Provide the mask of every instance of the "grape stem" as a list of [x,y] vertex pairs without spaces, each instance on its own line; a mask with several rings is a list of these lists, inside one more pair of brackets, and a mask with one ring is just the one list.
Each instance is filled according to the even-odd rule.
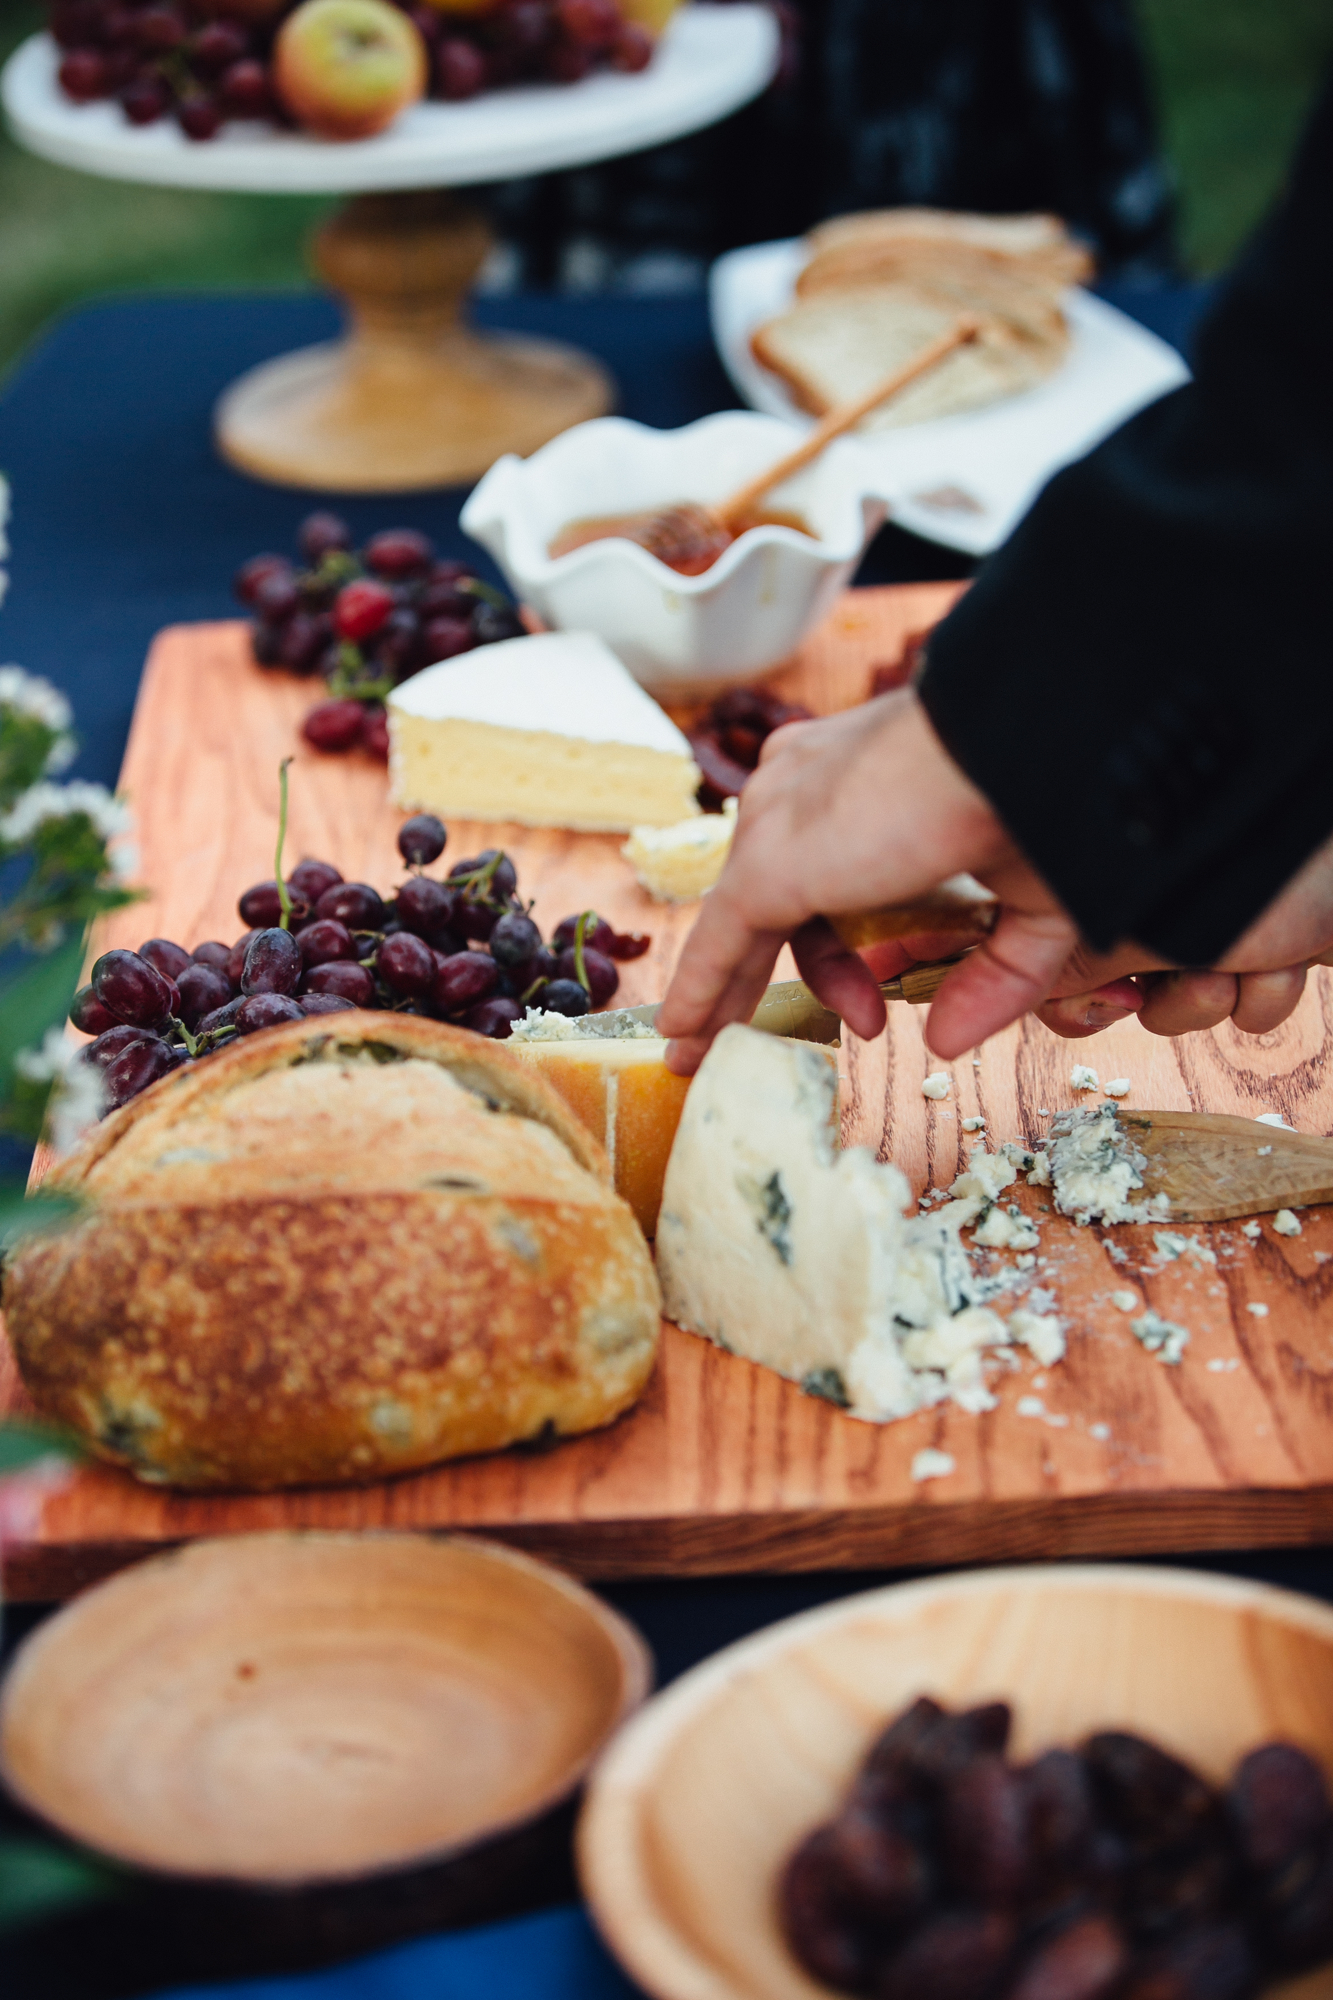
[[280,928],[287,932],[290,928],[290,921],[293,905],[283,876],[282,859],[286,833],[288,810],[288,768],[293,759],[289,756],[280,762],[279,769],[280,810],[275,860],[275,875],[281,908]]
[[576,977],[591,999],[590,981],[587,974],[584,953],[584,940],[589,925],[595,926],[598,921],[598,913],[593,910],[585,910],[578,918],[575,928],[573,947]]
[[187,1052],[192,1058],[199,1054],[200,1044],[199,1039],[195,1037],[182,1020],[176,1017],[170,1017],[170,1026],[179,1032]]

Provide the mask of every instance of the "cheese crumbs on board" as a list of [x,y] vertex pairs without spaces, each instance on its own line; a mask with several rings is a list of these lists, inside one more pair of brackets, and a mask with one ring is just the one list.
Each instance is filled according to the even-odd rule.
[[950,1094],[951,1078],[948,1072],[941,1071],[933,1073],[925,1078],[921,1087],[923,1096],[936,1101],[944,1100]]
[[1097,1071],[1084,1065],[1073,1065],[1070,1078],[1071,1086],[1075,1091],[1096,1091],[1099,1087],[1099,1079]]
[[1302,1234],[1302,1224],[1290,1208],[1281,1208],[1273,1215],[1273,1228],[1278,1234],[1288,1237],[1295,1237]]

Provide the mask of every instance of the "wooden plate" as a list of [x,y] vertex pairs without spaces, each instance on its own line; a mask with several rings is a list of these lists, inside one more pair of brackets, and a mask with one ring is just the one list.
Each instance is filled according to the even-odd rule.
[[[1333,1611],[1294,1594],[1255,1584],[1166,1568],[1045,1566],[975,1573],[891,1587],[788,1620],[721,1653],[658,1696],[622,1734],[595,1772],[579,1830],[580,1869],[599,1927],[634,1978],[663,2000],[830,2000],[789,1957],[776,1928],[772,1898],[779,1866],[801,1835],[832,1810],[877,1727],[919,1693],[959,1705],[1003,1697],[1015,1706],[1015,1753],[1024,1758],[1102,1727],[1136,1728],[1220,1780],[1244,1750],[1276,1735],[1302,1744],[1333,1771]],[[1304,2000],[1331,2000],[1333,1967],[1283,1990]]]
[[441,1860],[537,1817],[574,1790],[597,1750],[650,1686],[650,1658],[634,1630],[574,1582],[518,1553],[470,1539],[273,1533],[206,1542],[139,1564],[73,1602],[23,1645],[0,1699],[0,1771],[20,1800],[70,1836],[123,1862],[171,1875],[275,1886],[353,1880]]

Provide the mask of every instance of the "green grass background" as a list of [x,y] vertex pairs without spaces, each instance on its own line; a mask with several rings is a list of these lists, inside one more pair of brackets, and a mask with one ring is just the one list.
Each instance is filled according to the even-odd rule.
[[[24,153],[6,137],[0,138],[0,371],[55,313],[92,294],[156,286],[295,286],[307,282],[302,248],[311,223],[329,204],[317,199],[179,193],[99,180],[54,167]],[[1223,267],[1272,197],[1333,45],[1333,0],[1138,0],[1158,93],[1165,141],[1180,184],[1183,247],[1189,267],[1202,275]],[[0,57],[40,23],[42,10],[30,0],[0,0]]]

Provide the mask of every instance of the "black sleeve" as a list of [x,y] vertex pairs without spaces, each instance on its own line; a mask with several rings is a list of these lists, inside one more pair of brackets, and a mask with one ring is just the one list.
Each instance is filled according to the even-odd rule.
[[1239,265],[1200,335],[1195,381],[1155,403],[1053,481],[932,639],[920,692],[937,731],[1097,949],[1131,938],[1184,965],[1215,962],[1333,829],[1333,558],[1333,90],[1325,90],[1284,198]]

